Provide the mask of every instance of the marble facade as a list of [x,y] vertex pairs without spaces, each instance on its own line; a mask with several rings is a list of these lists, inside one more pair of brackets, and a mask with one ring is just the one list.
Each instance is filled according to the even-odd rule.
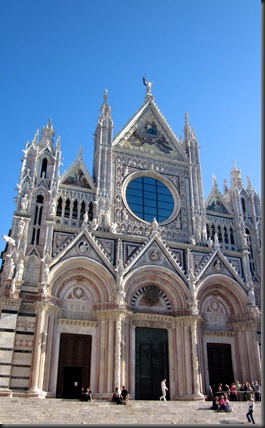
[[[208,344],[230,346],[232,381],[261,380],[260,332],[261,242],[261,220],[260,199],[248,180],[247,188],[243,186],[240,173],[235,163],[231,171],[231,187],[225,183],[221,194],[214,177],[211,192],[204,201],[198,143],[186,113],[183,137],[177,138],[156,105],[149,85],[142,105],[121,131],[114,138],[111,112],[106,91],[95,131],[93,173],[89,174],[83,162],[81,148],[73,163],[60,175],[61,154],[60,137],[54,142],[55,132],[50,119],[39,136],[38,130],[24,151],[15,210],[10,234],[3,237],[7,245],[2,254],[0,308],[0,395],[54,397],[65,394],[64,381],[59,385],[59,366],[89,367],[86,381],[91,387],[95,398],[110,398],[115,386],[126,385],[132,398],[140,394],[135,378],[144,379],[136,364],[136,329],[164,329],[167,333],[167,371],[170,388],[170,399],[195,400],[203,399],[213,378],[209,370]],[[146,203],[136,200],[134,206],[129,200],[127,190],[131,182],[140,183],[146,179],[168,192],[168,218],[144,218],[132,208]],[[82,350],[71,358],[60,353],[62,335],[91,337],[91,353],[86,356]],[[161,205],[157,203],[157,216],[161,215]],[[86,362],[77,365],[75,358]]]

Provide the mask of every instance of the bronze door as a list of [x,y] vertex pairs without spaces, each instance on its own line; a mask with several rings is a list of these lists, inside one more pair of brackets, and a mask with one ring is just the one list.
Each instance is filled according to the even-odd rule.
[[[136,340],[135,369],[135,399],[142,400],[158,400],[161,395],[161,382],[165,377],[167,380],[167,385],[169,389],[169,375],[168,352],[168,333],[166,329],[142,328],[136,328]],[[169,399],[169,394],[167,391],[167,399]]]
[[209,376],[209,383],[214,392],[216,392],[218,386],[221,382],[224,388],[226,384],[230,385],[234,381],[232,364],[231,351],[231,344],[224,344],[208,343],[207,346],[208,366]]
[[60,398],[79,398],[82,387],[90,387],[90,375],[91,353],[91,345],[92,337],[89,335],[85,335],[62,333],[60,340],[59,367],[58,365],[57,393],[56,396]]

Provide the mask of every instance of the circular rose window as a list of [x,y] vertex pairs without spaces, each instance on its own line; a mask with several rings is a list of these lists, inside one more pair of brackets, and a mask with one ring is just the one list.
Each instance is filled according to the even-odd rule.
[[154,218],[159,222],[162,222],[168,219],[171,215],[174,209],[174,200],[170,190],[160,181],[151,177],[141,176],[130,181],[126,189],[126,198],[128,206],[135,215],[145,221],[152,222]]

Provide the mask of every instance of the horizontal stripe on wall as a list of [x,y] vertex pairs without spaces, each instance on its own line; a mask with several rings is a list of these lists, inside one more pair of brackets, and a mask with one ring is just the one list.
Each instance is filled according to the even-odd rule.
[[34,335],[34,330],[33,332],[29,331],[17,331],[16,334],[19,335],[17,334],[26,335]]
[[[30,388],[26,387],[20,387],[12,386],[12,390],[24,390],[26,391]],[[0,386],[1,388],[1,384]]]
[[4,309],[3,308],[2,313],[17,314],[17,310],[12,310]]
[[27,379],[28,381],[29,377],[30,376],[11,376],[11,379]]
[[17,367],[26,368],[30,368],[31,366],[32,365],[27,365],[17,364],[13,364],[12,367]]
[[18,315],[21,317],[34,317],[35,319],[36,315],[37,314],[29,313],[19,313]]

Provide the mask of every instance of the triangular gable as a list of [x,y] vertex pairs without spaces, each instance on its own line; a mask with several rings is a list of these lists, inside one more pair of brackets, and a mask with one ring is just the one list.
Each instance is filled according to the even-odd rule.
[[230,209],[228,205],[222,196],[218,189],[214,188],[210,193],[207,199],[206,200],[206,212],[209,212],[220,215],[224,214],[226,215],[233,216],[233,214]]
[[178,140],[157,107],[152,101],[148,101],[134,116],[123,129],[115,138],[113,142],[113,147],[126,149],[130,149],[130,153],[134,150],[143,153],[152,153],[152,156],[156,155],[169,157],[179,161],[187,162],[188,161],[187,157]]
[[177,256],[175,256],[171,250],[166,246],[159,235],[156,234],[140,247],[138,249],[135,254],[135,251],[130,259],[129,258],[125,266],[124,275],[133,269],[142,266],[150,265],[154,266],[157,265],[168,269],[178,274],[187,285],[187,278],[182,268]]
[[199,271],[196,272],[196,282],[201,279],[207,276],[215,274],[219,274],[227,276],[233,279],[237,282],[246,290],[246,287],[243,280],[239,275],[235,268],[229,261],[222,253],[219,248],[215,249],[209,256],[208,261],[205,260]]
[[61,187],[75,187],[83,189],[91,190],[95,191],[95,186],[81,158],[77,158],[63,174],[59,181]]
[[88,230],[87,228],[83,229],[67,247],[62,250],[53,260],[51,267],[56,265],[59,261],[67,259],[71,257],[83,256],[88,258],[99,262],[114,274],[115,274],[113,266],[110,260],[108,255],[100,243]]

